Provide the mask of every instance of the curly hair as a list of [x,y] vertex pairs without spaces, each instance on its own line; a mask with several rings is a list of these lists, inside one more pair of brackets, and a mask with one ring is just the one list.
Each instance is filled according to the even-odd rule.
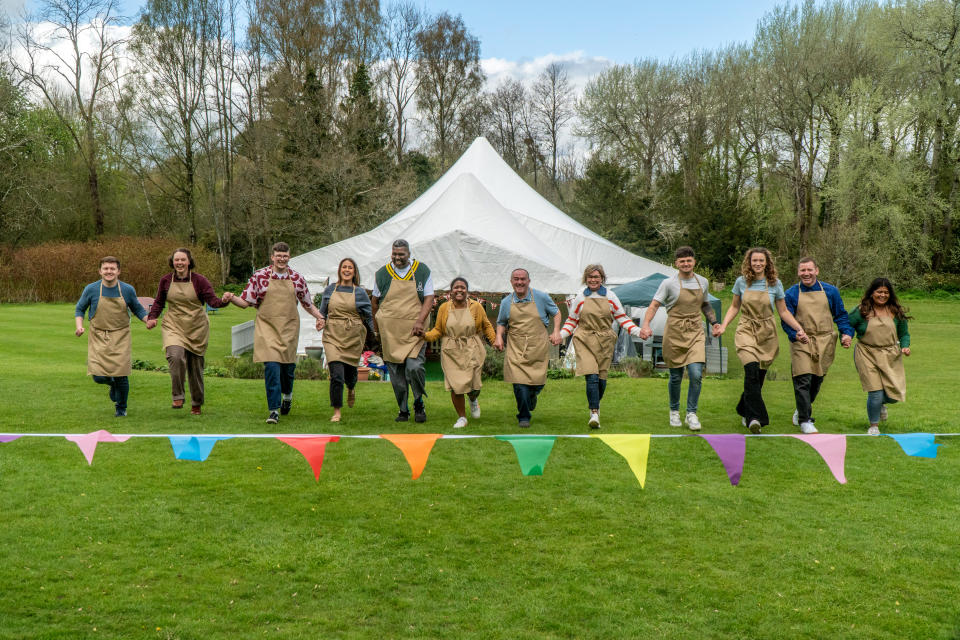
[[600,275],[602,284],[606,282],[606,274],[604,269],[601,264],[588,264],[583,273],[582,280],[582,284],[586,284],[588,276],[594,271],[598,271]]
[[766,259],[766,263],[764,271],[764,278],[769,286],[774,286],[778,278],[778,273],[772,256],[769,250],[764,247],[754,247],[747,250],[741,265],[741,274],[745,279],[747,286],[750,286],[757,278],[751,267],[751,258],[754,253],[760,253],[764,255]]
[[884,277],[878,277],[871,282],[859,304],[859,308],[861,315],[865,318],[869,317],[874,311],[874,303],[872,299],[873,293],[879,288],[884,287],[888,289],[889,293],[889,298],[886,305],[890,310],[893,316],[901,320],[905,320],[911,318],[907,314],[909,309],[900,304],[891,281]]

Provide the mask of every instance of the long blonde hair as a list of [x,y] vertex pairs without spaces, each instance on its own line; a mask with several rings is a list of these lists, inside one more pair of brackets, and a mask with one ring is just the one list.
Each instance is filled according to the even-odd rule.
[[749,287],[757,278],[751,267],[751,258],[754,253],[760,253],[764,255],[766,259],[766,263],[764,271],[764,276],[768,285],[773,287],[776,283],[778,278],[778,273],[774,263],[773,258],[769,250],[764,247],[753,247],[746,251],[741,267],[741,274]]

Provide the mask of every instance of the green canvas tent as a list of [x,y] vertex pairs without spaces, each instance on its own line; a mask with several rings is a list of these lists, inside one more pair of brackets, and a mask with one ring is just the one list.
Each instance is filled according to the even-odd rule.
[[[649,306],[662,280],[669,277],[659,273],[654,273],[644,278],[611,288],[618,297],[623,305],[642,307]],[[708,293],[708,299],[716,315],[718,321],[722,320],[722,305],[719,299]]]

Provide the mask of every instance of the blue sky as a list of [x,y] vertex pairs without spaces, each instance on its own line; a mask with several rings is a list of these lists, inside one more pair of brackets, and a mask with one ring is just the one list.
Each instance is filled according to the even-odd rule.
[[552,0],[426,0],[422,4],[432,13],[443,11],[462,15],[467,27],[481,40],[481,57],[517,61],[578,51],[589,57],[602,57],[618,63],[630,62],[637,58],[682,56],[696,49],[715,49],[727,43],[752,40],[759,19],[779,3],[772,0],[670,0],[664,1]]

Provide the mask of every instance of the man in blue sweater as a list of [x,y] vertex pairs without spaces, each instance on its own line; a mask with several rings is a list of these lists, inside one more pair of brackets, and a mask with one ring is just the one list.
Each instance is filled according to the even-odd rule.
[[119,281],[120,267],[119,260],[111,255],[101,259],[99,271],[101,279],[86,286],[75,308],[75,336],[84,336],[83,316],[87,312],[90,323],[90,330],[88,340],[88,372],[96,383],[110,385],[109,397],[115,404],[115,417],[126,417],[129,383],[128,379],[132,364],[130,325],[130,311],[143,321],[148,312],[140,303],[132,285]]
[[843,348],[849,348],[854,333],[837,287],[818,280],[819,268],[811,257],[803,257],[798,264],[798,277],[800,281],[785,291],[785,304],[809,337],[807,343],[798,342],[795,329],[780,321],[791,343],[791,366],[796,405],[793,422],[805,434],[817,433],[812,416],[812,405],[818,394],[823,380],[834,358],[838,328],[841,335],[840,341]]

